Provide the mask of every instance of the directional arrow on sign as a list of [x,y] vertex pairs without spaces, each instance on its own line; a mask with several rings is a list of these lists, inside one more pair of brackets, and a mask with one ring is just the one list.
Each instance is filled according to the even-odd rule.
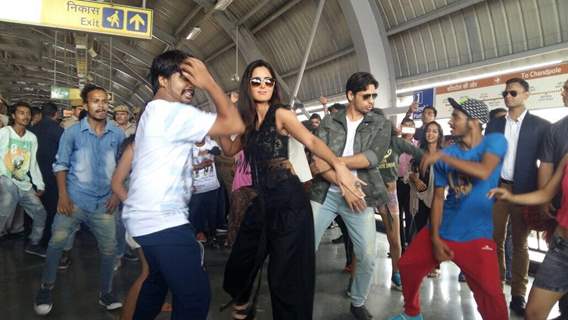
[[145,25],[145,22],[143,18],[138,14],[136,14],[129,20],[129,24],[134,24],[134,27],[136,31],[139,31],[140,27],[140,25]]

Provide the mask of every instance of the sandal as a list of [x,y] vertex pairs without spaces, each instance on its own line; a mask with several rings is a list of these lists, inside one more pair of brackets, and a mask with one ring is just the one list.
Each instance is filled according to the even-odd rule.
[[232,314],[232,318],[236,320],[252,320],[255,318],[256,312],[256,308],[255,308],[249,303],[248,303],[244,305],[236,305],[233,307],[234,311]]

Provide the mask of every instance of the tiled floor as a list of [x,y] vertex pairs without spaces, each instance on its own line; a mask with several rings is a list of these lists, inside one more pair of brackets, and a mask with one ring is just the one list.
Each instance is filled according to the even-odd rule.
[[[95,241],[87,232],[82,232],[77,239],[73,253],[73,264],[69,270],[59,273],[56,288],[54,292],[54,309],[47,319],[70,320],[118,319],[118,313],[105,312],[97,303],[98,271],[98,256]],[[33,298],[38,287],[43,260],[23,253],[23,240],[1,240],[0,245],[0,320],[42,319],[33,313]],[[349,301],[343,294],[349,277],[341,272],[345,260],[343,245],[331,244],[330,239],[337,236],[339,229],[328,230],[317,254],[317,267],[316,296],[314,310],[314,319],[336,320],[352,318],[349,313]],[[425,319],[464,320],[481,319],[476,309],[476,305],[468,285],[457,282],[458,268],[450,263],[443,263],[442,268],[442,276],[438,279],[424,279],[421,291],[422,306]],[[400,311],[402,307],[402,293],[390,289],[390,276],[391,264],[386,255],[388,248],[385,236],[380,233],[377,240],[379,249],[373,287],[367,302],[367,307],[376,319],[382,320]],[[228,256],[228,251],[223,249],[208,249],[206,258],[213,295],[209,319],[229,319],[229,311],[219,312],[219,306],[228,301],[228,296],[222,291],[221,287],[224,264]],[[117,272],[114,283],[118,296],[123,297],[131,282],[137,275],[139,268],[138,263],[126,262],[124,266]],[[267,292],[266,281],[264,281],[257,319],[271,319],[270,304]],[[165,312],[158,319],[169,319],[169,315]],[[559,314],[555,308],[551,317]],[[504,291],[510,291],[508,285]]]

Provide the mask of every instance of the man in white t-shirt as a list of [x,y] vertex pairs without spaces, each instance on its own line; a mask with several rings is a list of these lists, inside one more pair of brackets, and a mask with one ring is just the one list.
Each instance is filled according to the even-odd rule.
[[16,102],[11,111],[12,125],[0,129],[0,233],[4,230],[6,223],[14,213],[18,203],[33,220],[32,230],[30,236],[30,242],[24,252],[45,258],[45,249],[40,244],[47,214],[39,198],[45,190],[43,179],[36,157],[38,146],[37,137],[30,131],[26,129],[31,119],[31,107],[27,102]]
[[[123,217],[127,230],[142,247],[150,268],[150,272],[140,291],[134,318],[154,319],[159,313],[169,288],[173,294],[175,319],[207,319],[210,299],[210,289],[207,275],[203,268],[203,250],[196,240],[193,229],[188,220],[188,206],[192,193],[192,148],[194,143],[202,140],[206,135],[217,136],[243,133],[245,128],[236,108],[232,106],[221,88],[213,79],[203,62],[177,49],[162,53],[154,59],[149,73],[154,95],[153,100],[148,104],[138,123],[128,198],[124,204]],[[192,97],[194,87],[206,90],[217,109],[217,114],[204,113],[188,103]]]
[[206,242],[215,236],[216,227],[223,224],[224,214],[224,208],[221,208],[222,200],[220,185],[215,164],[215,157],[222,153],[217,143],[208,136],[204,140],[197,143],[192,147],[193,167],[193,177],[192,197],[189,206],[190,221],[196,231],[196,237],[199,242]]
[[379,162],[383,159],[391,140],[391,122],[381,114],[372,112],[377,95],[378,83],[371,74],[364,72],[357,72],[348,79],[346,86],[346,95],[348,103],[347,109],[328,116],[322,121],[317,134],[347,166],[357,177],[368,184],[363,187],[366,199],[352,198],[349,193],[342,195],[335,182],[333,169],[316,157],[312,164],[312,172],[316,177],[310,191],[314,216],[315,240],[317,248],[324,232],[337,215],[341,216],[347,227],[349,235],[353,242],[356,261],[356,270],[348,289],[351,299],[350,311],[357,320],[369,319],[371,316],[365,305],[371,282],[376,256],[375,236],[376,232],[373,208],[386,204],[388,197],[386,189],[378,168]]

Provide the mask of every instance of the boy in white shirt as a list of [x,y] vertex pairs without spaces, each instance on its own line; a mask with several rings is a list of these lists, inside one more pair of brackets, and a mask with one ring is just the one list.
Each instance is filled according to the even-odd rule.
[[[26,129],[31,120],[31,106],[25,102],[17,102],[14,106],[11,113],[12,125],[0,128],[0,230],[4,230],[4,225],[14,213],[18,203],[33,220],[32,230],[30,236],[30,241],[24,252],[45,258],[45,249],[39,243],[43,234],[47,214],[39,198],[45,189],[43,179],[36,158],[38,144],[36,136]],[[32,186],[35,185],[36,191]]]
[[215,156],[221,155],[221,151],[217,143],[209,137],[205,137],[202,141],[196,143],[192,148],[193,166],[193,177],[192,197],[189,206],[189,215],[191,224],[196,230],[196,236],[197,240],[203,243],[213,239],[215,236],[217,226],[224,224],[224,204],[221,200],[223,196],[221,190],[215,163]]
[[[192,146],[207,135],[216,136],[243,133],[245,128],[236,108],[232,106],[222,90],[214,80],[202,62],[179,50],[172,50],[161,54],[154,59],[149,73],[155,97],[147,106],[139,122],[136,136],[129,193],[123,209],[123,218],[127,230],[141,246],[148,261],[150,272],[140,292],[134,317],[153,318],[158,315],[168,290],[172,291],[174,301],[172,317],[182,319],[207,319],[210,299],[210,289],[207,275],[202,266],[203,250],[196,240],[193,229],[188,220],[188,205],[192,192]],[[205,113],[188,104],[193,96],[193,87],[205,90],[211,97],[217,109],[217,114]]]

